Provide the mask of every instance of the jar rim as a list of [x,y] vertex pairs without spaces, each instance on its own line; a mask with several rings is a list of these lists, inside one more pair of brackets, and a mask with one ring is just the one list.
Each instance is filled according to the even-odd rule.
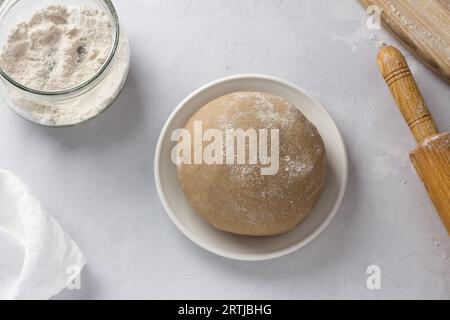
[[[120,32],[120,26],[117,12],[111,0],[99,0],[105,5],[111,16],[115,28],[113,44],[107,59],[92,77],[73,87],[67,89],[55,91],[44,91],[31,88],[19,83],[2,70],[0,65],[0,77],[4,79],[15,87],[29,94],[51,97],[58,97],[75,94],[87,88],[98,80],[106,71],[114,58],[119,46]],[[7,14],[20,0],[10,0],[2,1],[0,0],[0,23],[3,16]]]

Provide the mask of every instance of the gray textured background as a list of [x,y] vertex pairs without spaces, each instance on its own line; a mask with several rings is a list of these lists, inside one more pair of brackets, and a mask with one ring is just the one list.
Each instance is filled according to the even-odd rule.
[[[11,171],[23,178],[40,198],[47,209],[79,244],[90,261],[82,276],[82,291],[64,291],[58,298],[400,298],[450,298],[450,241],[408,159],[408,152],[415,146],[413,140],[376,68],[375,60],[378,40],[396,43],[385,31],[370,32],[365,26],[367,15],[357,1],[269,0],[193,0],[115,0],[132,45],[132,70],[124,91],[112,108],[98,119],[76,128],[50,129],[37,126],[20,119],[4,105],[0,105],[0,167]],[[263,73],[284,78],[302,87],[318,99],[331,113],[344,135],[349,151],[351,171],[348,190],[342,207],[333,222],[320,237],[301,251],[277,260],[258,263],[245,263],[226,260],[203,251],[180,234],[165,214],[155,190],[153,172],[153,155],[159,133],[165,120],[181,99],[201,85],[217,78],[238,73]],[[450,130],[450,91],[446,84],[409,54],[408,59],[441,130]],[[366,287],[366,267],[374,263],[382,268],[382,291],[369,291]]]

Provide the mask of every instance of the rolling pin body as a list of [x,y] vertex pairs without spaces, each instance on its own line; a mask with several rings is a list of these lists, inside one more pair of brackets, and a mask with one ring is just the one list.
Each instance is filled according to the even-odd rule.
[[391,46],[388,46],[381,49],[378,55],[377,61],[381,72],[390,90],[419,146],[409,155],[432,200],[450,236],[450,133],[444,133],[440,134],[419,89],[403,56],[397,49]]

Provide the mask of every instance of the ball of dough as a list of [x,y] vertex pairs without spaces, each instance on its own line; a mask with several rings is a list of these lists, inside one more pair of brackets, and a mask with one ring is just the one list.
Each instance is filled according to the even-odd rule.
[[[194,123],[201,120],[204,133],[208,129],[219,129],[222,133],[229,129],[269,129],[279,129],[279,171],[274,175],[262,175],[261,168],[266,166],[259,161],[255,164],[178,164],[178,176],[185,194],[192,206],[202,218],[218,229],[235,234],[255,236],[267,236],[278,235],[292,230],[304,221],[315,205],[324,187],[326,172],[326,153],[323,141],[315,126],[295,107],[289,102],[279,97],[264,93],[252,92],[236,92],[217,99],[202,107],[188,122],[185,127],[194,138]],[[269,132],[268,137],[268,151],[270,156],[271,136]],[[203,142],[204,147],[209,143]]]

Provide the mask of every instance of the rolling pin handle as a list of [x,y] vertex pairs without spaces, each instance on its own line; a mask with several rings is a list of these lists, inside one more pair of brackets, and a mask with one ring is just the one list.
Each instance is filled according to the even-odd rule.
[[419,145],[429,138],[437,135],[439,131],[432,117],[406,61],[401,52],[391,45],[381,48],[378,54],[377,61],[380,70],[386,82],[406,121]]

